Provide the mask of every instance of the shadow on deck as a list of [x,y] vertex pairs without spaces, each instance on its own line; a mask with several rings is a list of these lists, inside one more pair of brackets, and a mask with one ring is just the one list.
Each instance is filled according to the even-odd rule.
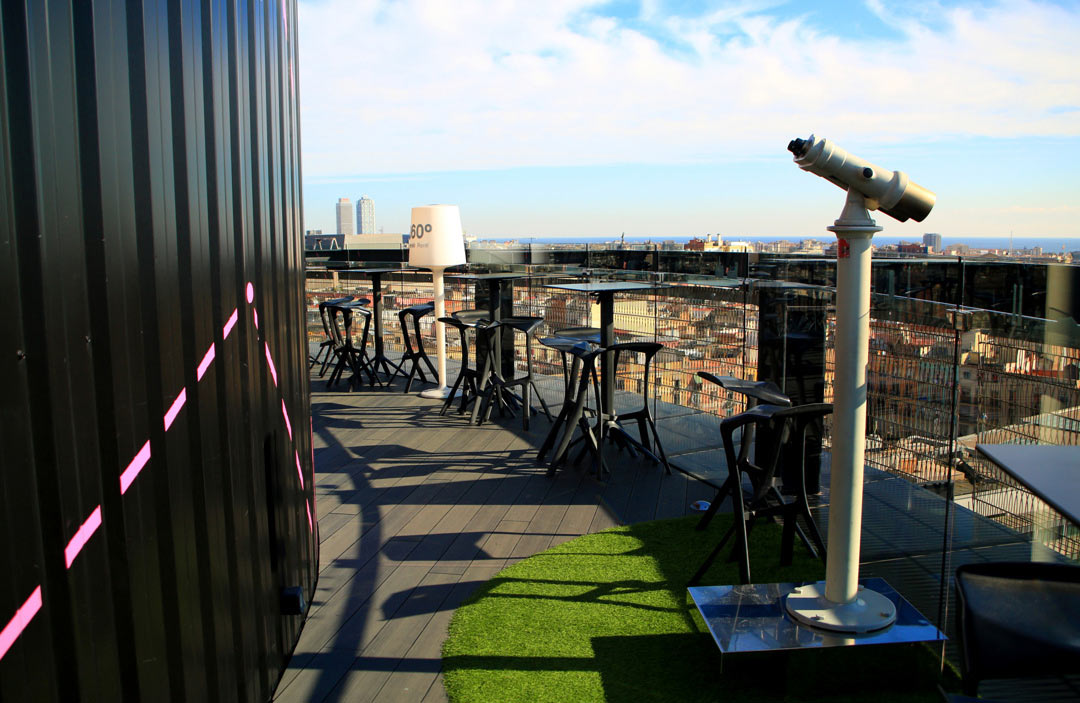
[[545,417],[534,418],[528,433],[515,418],[473,427],[457,414],[438,415],[439,402],[403,393],[400,380],[388,390],[364,388],[354,393],[326,392],[323,380],[311,383],[316,489],[320,543],[320,575],[309,614],[291,661],[278,686],[275,701],[440,700],[446,697],[439,679],[441,646],[453,609],[477,587],[507,565],[579,535],[626,523],[685,515],[691,502],[711,497],[711,488],[678,472],[670,476],[649,461],[621,457],[615,477],[606,483],[569,469],[550,480],[535,459],[536,449],[550,426]]

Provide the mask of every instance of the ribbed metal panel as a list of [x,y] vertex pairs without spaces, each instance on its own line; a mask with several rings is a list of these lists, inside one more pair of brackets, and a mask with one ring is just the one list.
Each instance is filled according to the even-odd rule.
[[4,0],[0,14],[0,259],[0,628],[0,699],[5,701],[140,700],[267,700],[294,644],[302,618],[281,613],[281,589],[299,585],[310,600],[316,575],[308,390],[304,330],[295,1],[85,0],[66,2]]

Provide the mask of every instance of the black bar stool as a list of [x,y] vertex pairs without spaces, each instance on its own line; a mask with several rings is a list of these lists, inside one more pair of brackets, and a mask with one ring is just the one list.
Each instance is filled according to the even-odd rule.
[[[419,375],[421,382],[428,383],[421,361],[426,365],[436,383],[438,382],[438,375],[424,348],[420,327],[420,319],[434,311],[434,303],[426,303],[411,306],[401,309],[398,314],[404,348],[400,363],[395,369],[388,382],[392,382],[399,373],[405,376],[404,367],[407,360],[411,365],[406,380],[404,392],[408,394],[415,376]],[[410,340],[409,323],[411,318],[413,332]]]
[[354,296],[346,296],[344,297],[327,300],[318,303],[318,310],[325,338],[320,344],[317,353],[309,356],[309,370],[317,364],[321,363],[319,374],[320,378],[324,375],[328,364],[333,356],[334,338],[330,325],[329,314],[326,307],[351,302],[355,300]]
[[[641,390],[642,408],[628,413],[611,414],[603,419],[608,422],[636,421],[639,431],[641,448],[655,459],[663,464],[667,474],[671,475],[671,469],[660,439],[654,419],[649,408],[649,383],[651,363],[656,354],[664,348],[663,344],[652,342],[627,342],[613,345],[606,350],[613,353],[612,373],[617,373],[621,354],[640,354],[644,356]],[[627,442],[625,446],[633,451],[633,445]],[[651,449],[654,443],[659,456]],[[650,430],[654,442],[650,443]]]
[[[726,390],[746,396],[746,411],[754,408],[759,402],[777,406],[790,407],[792,401],[771,381],[750,381],[731,376],[719,376],[703,371],[698,371],[697,376]],[[750,424],[743,427],[738,457],[738,461],[743,462],[747,461],[755,439],[757,424]],[[700,531],[705,530],[722,503],[724,488],[722,487],[695,528]]]
[[523,429],[528,431],[531,406],[531,395],[534,390],[547,419],[553,420],[547,405],[535,384],[533,373],[532,346],[532,332],[545,321],[542,317],[511,316],[488,324],[482,332],[486,335],[490,335],[489,342],[494,342],[500,328],[506,328],[525,335],[526,374],[522,376],[514,375],[510,378],[503,377],[495,362],[495,343],[489,343],[487,356],[481,374],[483,399],[478,410],[478,425],[489,419],[493,400],[499,405],[501,415],[506,410],[513,412],[509,407],[510,389],[520,386],[522,390],[522,405]]
[[538,460],[543,461],[551,449],[555,447],[549,467],[548,476],[553,476],[566,459],[577,427],[583,431],[579,441],[583,441],[585,445],[577,460],[582,458],[585,452],[591,452],[596,462],[598,478],[606,474],[602,453],[604,425],[598,409],[596,414],[599,419],[594,428],[589,422],[586,413],[590,385],[594,393],[596,408],[600,408],[600,387],[596,369],[596,358],[605,351],[602,347],[585,341],[558,337],[548,337],[540,340],[544,345],[569,355],[573,359],[568,378],[568,387],[574,391],[565,393],[563,405],[556,419],[538,452]]
[[[331,324],[331,330],[334,335],[335,346],[333,350],[338,361],[328,381],[328,388],[332,388],[342,377],[345,368],[351,369],[352,375],[349,381],[351,387],[362,382],[362,373],[367,373],[371,386],[375,385],[376,379],[366,353],[366,349],[372,315],[371,311],[359,304],[359,300],[353,302],[328,306]],[[364,324],[359,348],[353,342],[354,316],[364,317]]]
[[[780,561],[782,566],[792,563],[794,538],[796,534],[814,556],[825,560],[825,546],[810,511],[803,465],[797,473],[799,478],[795,497],[789,503],[775,485],[782,446],[789,432],[798,439],[801,449],[800,464],[805,464],[805,433],[811,423],[819,422],[833,410],[832,404],[816,403],[790,407],[771,405],[758,405],[744,412],[721,421],[720,426],[729,473],[728,477],[717,495],[717,504],[729,493],[733,499],[733,524],[688,583],[695,584],[704,574],[731,537],[737,537],[732,556],[738,562],[742,583],[751,583],[748,543],[748,535],[757,519],[775,516],[782,517],[783,527]],[[775,441],[770,443],[767,457],[757,457],[758,464],[749,460],[741,450],[737,455],[734,446],[734,432],[748,426],[769,427]],[[744,496],[742,477],[748,478],[751,490]],[[807,531],[799,527],[797,520],[802,517]],[[742,440],[743,448],[747,443],[747,434],[744,430]]]
[[440,318],[437,320],[457,330],[459,334],[462,356],[458,374],[448,394],[440,411],[440,415],[444,415],[453,402],[456,392],[461,391],[461,401],[458,414],[463,414],[470,403],[478,399],[481,388],[480,371],[470,365],[470,355],[468,339],[468,330],[474,330],[474,337],[481,333],[477,329],[489,323],[487,311],[475,310],[456,311],[452,316]]
[[[555,330],[554,337],[588,342],[597,345],[601,344],[601,339],[602,329],[595,327],[572,327]],[[564,392],[570,393],[570,383],[566,352],[561,352],[562,367],[564,382]]]

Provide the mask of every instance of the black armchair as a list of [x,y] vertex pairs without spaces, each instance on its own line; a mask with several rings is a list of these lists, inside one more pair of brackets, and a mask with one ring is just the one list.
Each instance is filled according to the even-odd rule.
[[[1024,679],[1080,674],[1080,566],[1037,562],[993,562],[961,565],[956,572],[957,628],[961,649],[961,669],[964,693],[971,696],[977,695],[980,682],[990,679]],[[997,697],[1010,700],[1020,700],[1033,691],[1021,681],[1010,681],[1008,687],[997,692]],[[1073,699],[1080,698],[1079,692],[1072,690]],[[1063,688],[1072,688],[1063,681]]]

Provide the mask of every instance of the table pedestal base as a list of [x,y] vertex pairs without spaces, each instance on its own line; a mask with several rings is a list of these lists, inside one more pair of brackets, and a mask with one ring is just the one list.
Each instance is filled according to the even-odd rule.
[[[430,399],[445,400],[450,394],[450,388],[445,386],[441,386],[431,389],[425,390],[419,393],[419,397]],[[457,397],[461,395],[461,390],[454,392],[454,397]]]

